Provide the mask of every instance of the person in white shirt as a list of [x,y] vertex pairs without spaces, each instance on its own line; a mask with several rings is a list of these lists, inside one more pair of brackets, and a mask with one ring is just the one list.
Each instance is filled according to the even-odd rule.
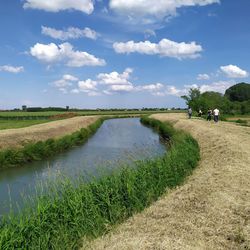
[[214,109],[213,113],[214,117],[214,121],[217,122],[218,122],[219,118],[219,109],[215,108],[217,109]]

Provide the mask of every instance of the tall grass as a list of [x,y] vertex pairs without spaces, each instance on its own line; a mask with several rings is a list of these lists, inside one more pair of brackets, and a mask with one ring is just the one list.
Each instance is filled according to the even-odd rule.
[[77,184],[65,180],[63,185],[60,190],[54,189],[52,194],[38,198],[37,202],[36,209],[27,208],[21,215],[17,216],[12,215],[0,223],[0,249],[77,249],[79,245],[79,239],[85,237],[89,239],[94,238],[106,233],[113,225],[121,222],[133,214],[141,211],[148,206],[166,191],[166,189],[171,188],[182,183],[186,176],[190,174],[196,165],[199,159],[199,148],[197,142],[189,135],[183,132],[174,130],[171,125],[145,117],[141,119],[142,123],[152,127],[156,130],[164,137],[170,139],[170,146],[168,151],[163,157],[152,160],[142,161],[138,162],[136,168],[125,167],[118,171],[87,183],[83,181],[79,178]]

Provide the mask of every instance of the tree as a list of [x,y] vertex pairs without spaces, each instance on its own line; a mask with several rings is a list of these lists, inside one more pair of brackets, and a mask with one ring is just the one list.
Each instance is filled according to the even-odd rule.
[[200,90],[197,88],[191,88],[189,91],[188,95],[181,96],[182,99],[186,100],[186,102],[187,106],[191,107],[194,110],[198,112],[200,108],[201,104],[200,96],[201,96]]
[[186,104],[192,108],[193,110],[198,112],[201,109],[203,113],[206,113],[209,109],[213,109],[218,108],[224,113],[230,113],[233,109],[233,104],[225,97],[220,93],[212,91],[208,91],[201,94],[199,89],[190,89],[188,95],[186,96],[182,96],[182,98],[186,100]]
[[239,83],[237,84],[232,86],[226,90],[225,95],[230,101],[237,101],[242,102],[250,100],[250,84],[244,83]]

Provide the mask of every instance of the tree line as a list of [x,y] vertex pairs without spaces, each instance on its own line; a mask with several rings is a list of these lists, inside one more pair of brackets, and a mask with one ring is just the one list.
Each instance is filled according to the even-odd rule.
[[246,83],[239,83],[232,86],[226,90],[224,95],[220,93],[212,91],[208,91],[203,93],[202,94],[199,88],[190,88],[188,95],[182,96],[182,97],[186,102],[187,106],[191,107],[194,111],[198,112],[200,109],[204,114],[210,109],[218,108],[222,113],[234,115],[235,114],[250,114],[250,84]]

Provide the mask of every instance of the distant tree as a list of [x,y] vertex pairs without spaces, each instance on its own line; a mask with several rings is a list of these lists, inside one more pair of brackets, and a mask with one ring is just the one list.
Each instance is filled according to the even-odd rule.
[[197,88],[191,88],[188,93],[188,95],[181,96],[181,98],[185,100],[187,105],[188,106],[192,108],[194,110],[198,112],[200,108],[201,104],[201,99],[200,101],[201,94],[200,90]]
[[66,106],[66,110],[68,111],[69,110],[69,106]]
[[250,84],[242,82],[232,86],[226,90],[225,95],[229,100],[234,102],[235,101],[242,102],[250,100]]
[[27,106],[25,105],[23,105],[22,108],[23,111],[27,111]]

